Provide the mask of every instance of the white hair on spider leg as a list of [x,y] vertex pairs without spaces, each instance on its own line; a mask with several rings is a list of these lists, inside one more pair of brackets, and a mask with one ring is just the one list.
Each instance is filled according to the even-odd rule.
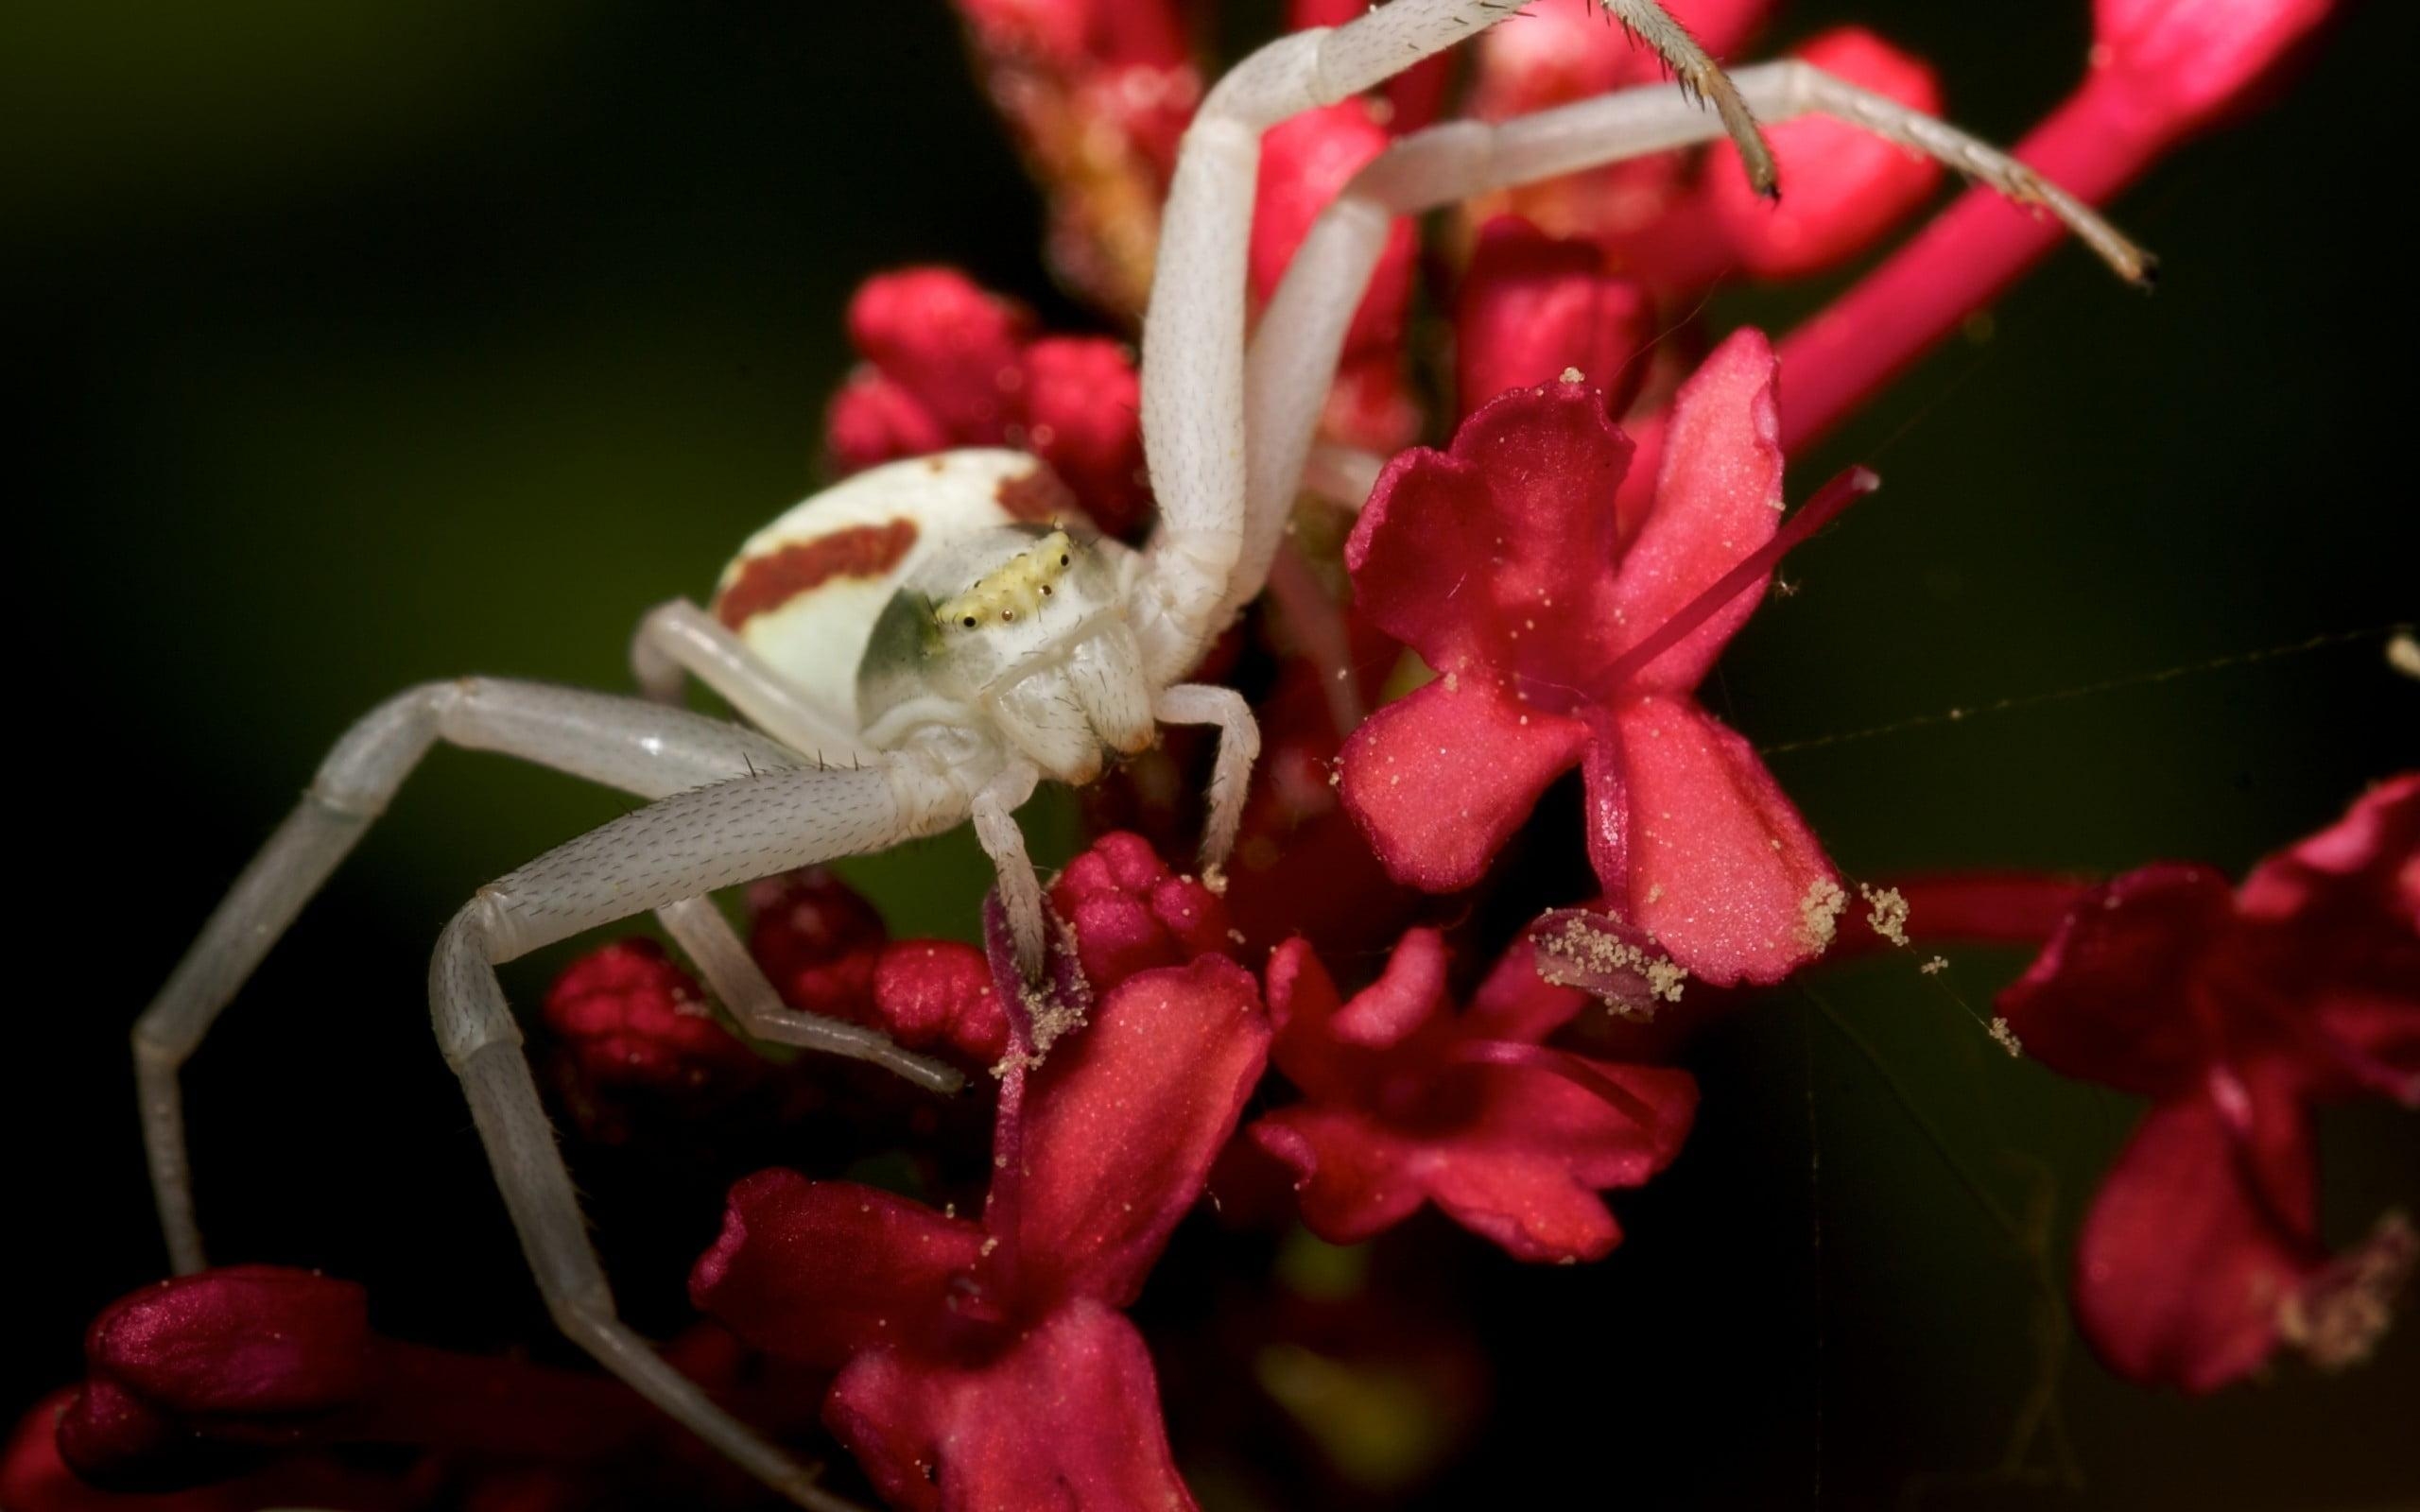
[[[2088,211],[2005,157],[1936,121],[1795,62],[1723,74],[1652,0],[1602,0],[1716,114],[1658,85],[1493,125],[1454,122],[1401,138],[1358,175],[1302,245],[1247,352],[1244,274],[1262,132],[1295,114],[1355,95],[1513,12],[1512,0],[1393,0],[1339,27],[1290,34],[1245,59],[1207,95],[1185,135],[1167,198],[1143,346],[1142,425],[1159,526],[1140,551],[1097,535],[1038,461],[1011,451],[959,451],[870,471],[798,506],[743,546],[709,609],[676,601],[644,616],[631,655],[647,701],[491,679],[428,684],[389,699],[343,735],[298,807],[241,875],[133,1031],[147,1162],[174,1267],[184,1274],[205,1263],[192,1202],[178,1076],[215,1018],[435,743],[498,751],[634,793],[650,803],[482,887],[441,935],[428,973],[433,1020],[551,1315],[607,1368],[752,1474],[804,1507],[843,1508],[806,1471],[709,1399],[619,1321],[493,968],[539,946],[653,909],[749,1035],[867,1060],[941,1091],[960,1077],[869,1030],[786,1009],[707,895],[778,871],[882,849],[971,820],[996,870],[1020,964],[1038,969],[1045,945],[1041,890],[1013,816],[1044,779],[1082,783],[1172,723],[1220,731],[1201,860],[1214,879],[1235,841],[1259,735],[1248,706],[1233,689],[1184,682],[1211,639],[1263,588],[1352,310],[1358,304],[1391,218],[1486,191],[1730,134],[1760,180],[1771,177],[1754,118],[1824,112],[1941,160],[2054,213],[2130,275],[2148,261]],[[669,708],[692,676],[726,698],[745,726]]]

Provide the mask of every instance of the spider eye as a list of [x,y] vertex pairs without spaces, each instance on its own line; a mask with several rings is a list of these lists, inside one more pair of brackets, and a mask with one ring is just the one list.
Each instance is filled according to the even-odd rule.
[[963,627],[969,628],[977,627],[977,620],[973,614],[963,617],[962,623]]
[[1002,622],[1012,622],[1015,617],[1015,611],[1011,610],[1004,610],[1001,614]]
[[1049,585],[1046,584],[1041,587],[1040,592],[1044,597],[1053,596],[1053,588]]
[[1070,565],[1071,558],[1069,555],[1063,553],[1059,559],[1059,563],[1063,568]]

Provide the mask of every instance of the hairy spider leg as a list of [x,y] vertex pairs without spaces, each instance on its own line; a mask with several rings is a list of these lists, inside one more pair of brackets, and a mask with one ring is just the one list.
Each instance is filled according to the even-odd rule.
[[[768,737],[700,715],[610,695],[476,678],[424,685],[394,697],[356,724],[333,749],[302,800],[238,879],[132,1033],[147,1159],[174,1270],[187,1274],[204,1265],[186,1156],[179,1073],[219,1013],[436,742],[503,752],[662,801],[556,851],[487,889],[450,925],[432,969],[432,1010],[441,1050],[459,1076],[549,1313],[603,1364],[720,1451],[807,1506],[838,1507],[801,1469],[717,1407],[620,1323],[490,964],[593,926],[657,908],[729,1004],[769,1037],[879,1063],[933,1088],[957,1085],[954,1070],[900,1050],[877,1032],[786,1009],[705,895],[723,885],[901,840],[919,828],[886,768],[818,769]],[[690,826],[659,860],[644,850],[666,823]],[[699,865],[691,853],[700,845],[728,847],[720,866]],[[566,885],[563,870],[594,863],[580,886]]]
[[[1382,252],[1390,222],[1483,194],[1714,139],[1720,128],[1667,89],[1651,86],[1625,90],[1498,123],[1451,121],[1405,136],[1366,165],[1314,224],[1265,310],[1248,359],[1248,531],[1224,608],[1231,614],[1261,591],[1312,452],[1314,431],[1354,312]],[[2125,279],[2147,279],[2153,261],[2089,208],[2015,160],[1951,126],[1796,60],[1740,68],[1731,76],[1742,98],[1768,121],[1784,121],[1809,114],[1827,115],[1927,156],[2057,217]]]

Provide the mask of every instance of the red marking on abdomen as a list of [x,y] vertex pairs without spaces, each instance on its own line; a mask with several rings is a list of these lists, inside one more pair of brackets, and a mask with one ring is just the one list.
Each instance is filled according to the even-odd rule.
[[901,561],[918,540],[918,530],[910,520],[895,520],[884,525],[851,526],[786,546],[743,563],[735,579],[716,597],[715,611],[720,623],[736,631],[755,615],[779,608],[796,596],[838,576],[873,577],[886,574]]

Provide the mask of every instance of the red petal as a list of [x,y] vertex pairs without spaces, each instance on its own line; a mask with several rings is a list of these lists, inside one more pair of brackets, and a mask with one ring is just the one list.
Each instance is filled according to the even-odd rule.
[[1141,1336],[1122,1315],[1080,1298],[1054,1312],[995,1358],[966,1368],[927,1364],[896,1349],[868,1352],[840,1375],[825,1406],[826,1423],[856,1455],[887,1502],[913,1512],[992,1512],[1046,1508],[1056,1512],[1170,1512],[1194,1507],[1167,1449],[1155,1376]]
[[[1622,558],[1610,610],[1618,628],[1612,646],[1616,653],[1638,642],[1772,537],[1781,521],[1783,464],[1775,394],[1777,365],[1762,334],[1744,327],[1717,349],[1675,395],[1652,509]],[[1732,599],[1678,644],[1650,662],[1635,680],[1644,692],[1687,692],[1701,681],[1725,644],[1754,611],[1764,595],[1762,583]]]
[[2360,799],[2340,822],[2256,866],[2238,892],[2238,910],[2246,921],[2241,942],[2254,969],[2270,983],[2285,1015],[2307,1020],[2312,1036],[2305,1056],[2320,1085],[2331,1092],[2375,1091],[2420,1108],[2420,775],[2409,775],[2380,784]]
[[1630,443],[1605,414],[1598,392],[1582,385],[1559,384],[1500,395],[1462,421],[1447,453],[1416,447],[1388,464],[1358,520],[1345,553],[1362,610],[1374,624],[1421,651],[1437,672],[1511,683],[1522,696],[1551,710],[1565,711],[1585,695],[1584,671],[1609,659],[1618,627],[1608,596],[1618,548],[1611,502],[1630,459]]
[[1341,797],[1394,880],[1433,891],[1454,891],[1477,882],[1499,847],[1524,822],[1545,787],[1580,759],[1588,737],[1585,724],[1532,707],[1475,680],[1457,689],[1440,681],[1379,710],[1357,728],[1340,754]]
[[1655,333],[1655,313],[1645,290],[1634,281],[1606,274],[1602,250],[1585,240],[1551,238],[1517,216],[1505,215],[1483,226],[1461,284],[1456,324],[1457,399],[1462,414],[1509,390],[1550,383],[1572,368],[1604,390],[1607,413],[1617,416],[1628,407],[1646,373],[1646,364],[1631,360]]
[[1360,1069],[1351,1057],[1340,1057],[1330,1025],[1342,1005],[1341,995],[1308,940],[1297,936],[1285,941],[1270,954],[1266,970],[1267,1006],[1273,1029],[1272,1058],[1289,1081],[1309,1096],[1325,1101],[1349,1101],[1355,1094]]
[[1085,1028],[1062,1042],[1032,1078],[1026,1106],[1017,1263],[1024,1305],[1031,1312],[1068,1297],[1090,1297],[1120,1306],[1132,1299],[1170,1231],[1200,1195],[1216,1155],[1227,1140],[1266,1062],[1270,1032],[1253,976],[1222,956],[1210,955],[1184,967],[1144,971],[1108,993]]
[[852,345],[930,410],[958,444],[997,441],[1016,414],[1016,393],[1022,378],[1020,349],[1032,320],[1021,307],[986,292],[956,269],[918,266],[869,279],[853,298],[846,318]]
[[[2254,1196],[2238,1163],[2237,1145],[2220,1113],[2205,1098],[2190,1097],[2154,1108],[2106,1177],[2080,1235],[2075,1283],[2076,1313],[2083,1332],[2113,1370],[2138,1383],[2173,1384],[2191,1392],[2211,1391],[2256,1369],[2276,1343],[2280,1312],[2312,1270],[2312,1261]],[[2298,1128],[2305,1186],[2313,1178],[2308,1128]]]
[[1302,1220],[1314,1233],[1332,1244],[1357,1244],[1387,1229],[1417,1211],[1428,1194],[1412,1168],[1421,1147],[1355,1108],[1306,1103],[1280,1109],[1255,1122],[1248,1132],[1256,1144],[1292,1172]]
[[1569,1022],[1588,1001],[1586,995],[1575,989],[1554,986],[1539,975],[1535,966],[1535,952],[1525,936],[1508,949],[1478,988],[1462,1021],[1462,1028],[1471,1036],[1519,1043],[1540,1043]]
[[812,1181],[794,1172],[776,1169],[744,1178],[731,1189],[722,1232],[691,1271],[691,1300],[759,1349],[788,1359],[834,1368],[862,1349],[923,1342],[943,1319],[953,1279],[974,1267],[985,1240],[980,1227],[879,1190],[841,1181]]
[[2131,872],[2083,895],[2024,976],[2001,994],[1997,1004],[2030,1055],[2056,1071],[2136,1092],[2161,1096],[2185,1086],[2213,1051],[2193,1005],[2196,981],[2232,926],[2232,900],[2224,877],[2208,868],[2163,862]]
[[1819,953],[1825,937],[1807,914],[1824,886],[1837,886],[1837,879],[1816,838],[1747,743],[1686,698],[1645,697],[1624,707],[1615,716],[1628,775],[1632,868],[1627,893],[1635,919],[1690,974],[1722,987],[1741,980],[1772,983]]
[[[1750,187],[1736,147],[1726,142],[1714,147],[1706,167],[1707,210],[1734,255],[1750,273],[1770,279],[1813,274],[1853,256],[1925,201],[1939,184],[1943,170],[1933,160],[1911,153],[1864,130],[1826,117],[1809,117],[1767,127],[1784,194],[1777,204]],[[1862,28],[1842,28],[1823,34],[1796,50],[1797,57],[1849,82],[1929,113],[1940,113],[1941,94],[1931,68]]]
[[[1466,1132],[1432,1143],[1424,1160],[1425,1182],[1441,1210],[1522,1261],[1597,1260],[1619,1243],[1620,1231],[1597,1191],[1640,1185],[1675,1158],[1692,1122],[1697,1099],[1695,1082],[1685,1072],[1571,1060],[1627,1093],[1628,1108],[1618,1108],[1571,1079],[1533,1066],[1480,1066],[1461,1073],[1477,1081],[1478,1114]],[[1634,1109],[1652,1112],[1642,1124]]]
[[1383,1050],[1396,1046],[1449,1010],[1446,977],[1449,961],[1442,935],[1432,929],[1414,929],[1402,936],[1379,978],[1349,1001],[1328,1021],[1327,1032],[1339,1043],[1367,1050]]

